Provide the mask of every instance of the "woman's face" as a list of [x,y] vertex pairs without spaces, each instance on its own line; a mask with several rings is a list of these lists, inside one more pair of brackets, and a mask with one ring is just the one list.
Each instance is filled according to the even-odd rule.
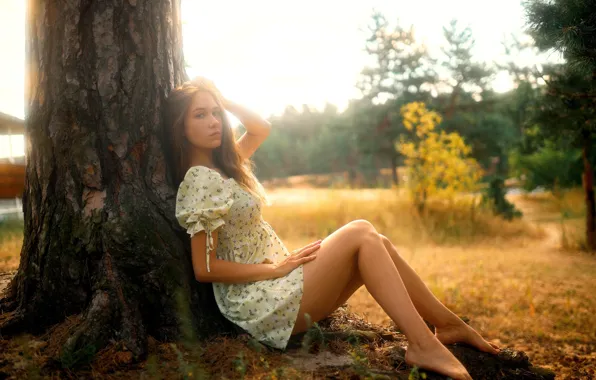
[[196,148],[211,149],[217,148],[221,144],[222,138],[222,114],[223,110],[219,107],[214,98],[209,92],[203,91],[199,91],[194,96],[186,113],[184,125],[184,133],[189,142]]

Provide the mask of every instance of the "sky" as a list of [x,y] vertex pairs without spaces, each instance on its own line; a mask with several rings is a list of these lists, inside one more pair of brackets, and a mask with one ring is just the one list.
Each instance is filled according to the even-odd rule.
[[[359,93],[354,87],[360,72],[369,60],[363,48],[373,9],[381,11],[391,23],[397,21],[406,26],[414,25],[417,38],[426,43],[431,51],[438,52],[443,41],[442,29],[455,17],[464,25],[470,25],[476,40],[476,59],[488,61],[499,60],[503,53],[501,42],[510,33],[521,34],[525,23],[524,11],[519,0],[504,0],[488,3],[475,0],[422,0],[412,1],[388,0],[349,1],[341,0],[306,0],[296,1],[262,0],[243,1],[239,0],[182,0],[182,14],[184,50],[189,76],[203,75],[212,79],[226,97],[251,108],[265,117],[281,113],[288,104],[300,108],[304,103],[321,109],[326,102],[334,104],[342,111],[350,99],[359,98]],[[24,114],[25,0],[0,0],[0,111],[22,118]],[[506,91],[512,87],[507,75],[499,75],[494,84],[495,91]],[[0,139],[0,158],[7,153],[6,139]]]

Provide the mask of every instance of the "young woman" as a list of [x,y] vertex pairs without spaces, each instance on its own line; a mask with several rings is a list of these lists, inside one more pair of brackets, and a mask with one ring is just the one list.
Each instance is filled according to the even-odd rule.
[[[291,335],[308,329],[310,323],[323,319],[341,305],[363,284],[410,341],[405,358],[408,363],[459,379],[471,378],[462,364],[443,345],[461,341],[488,353],[498,353],[498,348],[484,339],[436,299],[419,277],[398,253],[393,244],[366,220],[355,220],[343,226],[324,239],[290,253],[271,227],[261,216],[261,208],[267,201],[263,188],[251,171],[249,159],[267,137],[271,127],[269,123],[245,108],[224,98],[209,79],[198,78],[173,90],[168,99],[169,146],[176,166],[174,176],[179,186],[176,205],[176,218],[191,236],[192,262],[196,279],[201,282],[212,282],[218,306],[223,315],[262,342],[284,350]],[[236,142],[224,110],[230,111],[239,118],[247,130]],[[435,335],[428,329],[422,318],[436,326]]]

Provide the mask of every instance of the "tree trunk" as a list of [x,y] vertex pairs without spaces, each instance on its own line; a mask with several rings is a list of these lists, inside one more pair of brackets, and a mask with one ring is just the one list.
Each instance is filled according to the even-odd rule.
[[396,186],[400,185],[399,184],[398,172],[397,163],[397,154],[393,154],[392,156],[391,154],[391,169],[393,184]]
[[586,204],[586,237],[587,249],[592,252],[596,251],[596,223],[595,219],[596,215],[596,207],[594,189],[594,171],[590,163],[591,151],[591,140],[589,132],[584,132],[583,160],[584,166],[583,181]]
[[162,149],[164,126],[161,110],[168,92],[186,78],[183,63],[179,0],[94,1],[90,0],[59,1],[39,0],[28,3],[27,29],[28,107],[26,114],[27,164],[23,203],[25,219],[24,239],[19,270],[0,303],[0,333],[5,334],[22,330],[38,331],[75,313],[83,313],[84,318],[64,347],[72,352],[90,347],[98,351],[110,339],[122,340],[137,358],[145,355],[147,333],[162,339],[177,338],[181,331],[181,321],[199,333],[233,331],[233,326],[222,317],[215,304],[210,284],[198,284],[192,275],[189,239],[174,218],[176,188],[172,188]]

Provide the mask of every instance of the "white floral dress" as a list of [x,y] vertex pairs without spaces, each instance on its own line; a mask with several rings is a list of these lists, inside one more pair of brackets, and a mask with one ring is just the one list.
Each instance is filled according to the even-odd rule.
[[[278,262],[291,254],[269,224],[263,220],[261,213],[261,203],[255,196],[243,188],[232,178],[223,178],[218,171],[202,166],[194,166],[188,170],[178,190],[176,204],[176,217],[182,227],[186,228],[191,237],[202,230],[206,232],[207,271],[210,271],[209,253],[213,248],[212,232],[219,227],[216,254],[217,259],[249,264],[263,263],[267,259],[271,262]],[[284,277],[254,282],[233,284],[225,283],[213,283],[215,298],[221,313],[229,320],[244,329],[256,339],[275,348],[285,349],[297,317],[303,290],[303,266],[301,265]]]

